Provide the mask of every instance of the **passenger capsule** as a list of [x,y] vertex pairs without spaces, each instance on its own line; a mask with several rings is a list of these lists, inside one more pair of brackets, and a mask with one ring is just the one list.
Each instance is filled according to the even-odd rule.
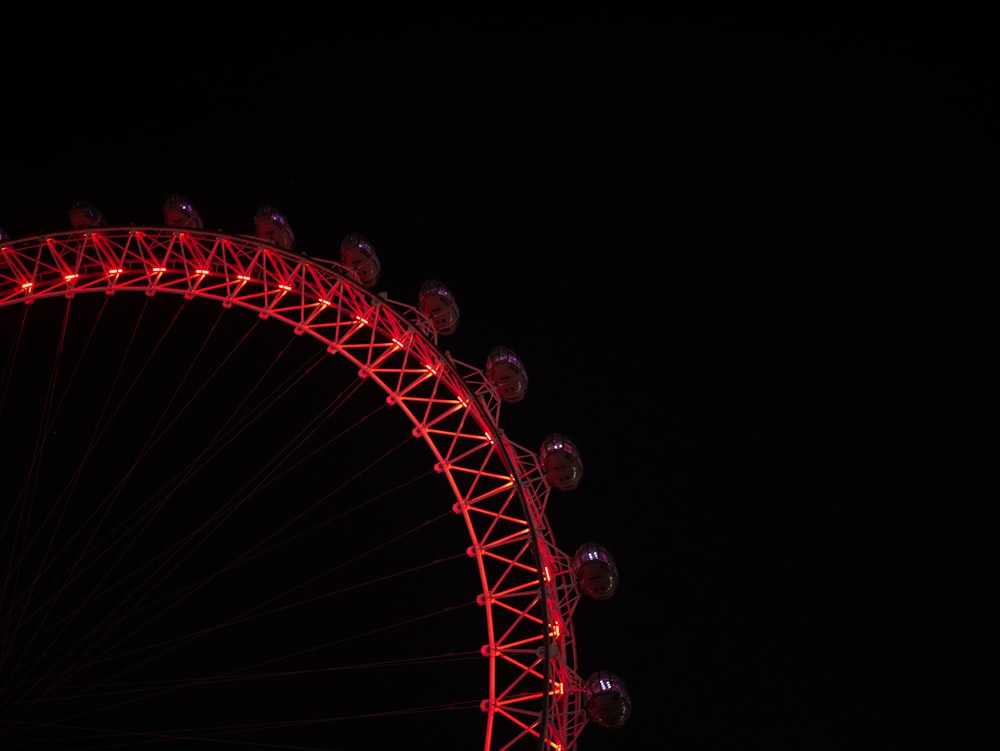
[[201,229],[203,225],[202,219],[193,204],[181,195],[175,193],[169,195],[164,202],[163,207],[164,220],[168,226],[175,227]]
[[528,380],[526,372],[521,361],[515,353],[507,347],[497,346],[490,350],[486,364],[486,373],[487,377],[497,390],[501,399],[505,402],[514,403],[522,401],[526,393]]
[[8,232],[2,227],[0,227],[0,242],[5,242],[10,240],[10,236]]
[[562,434],[551,434],[543,441],[540,452],[540,458],[543,470],[550,484],[557,489],[567,491],[576,488],[580,483],[582,476],[582,462],[576,446]]
[[442,335],[450,335],[456,331],[459,319],[459,310],[453,295],[443,283],[433,279],[429,279],[423,283],[420,289],[418,299],[418,305],[421,312],[430,319],[437,332]]
[[84,199],[76,199],[70,206],[68,212],[70,223],[73,229],[82,229],[106,226],[106,221],[101,211],[92,203]]
[[271,245],[279,247],[285,250],[292,250],[294,246],[294,234],[286,216],[271,205],[261,205],[255,215],[255,236]]
[[380,262],[374,248],[366,238],[357,233],[348,233],[341,242],[340,249],[341,263],[349,269],[357,278],[359,283],[366,288],[370,288],[376,284],[380,275]]
[[605,728],[621,728],[627,721],[631,713],[631,701],[627,688],[619,677],[607,671],[600,671],[591,675],[586,682],[586,710],[591,720]]
[[597,600],[606,600],[614,595],[618,586],[619,576],[616,564],[612,555],[605,547],[594,542],[586,542],[578,548],[573,559],[573,569],[574,577],[579,588],[586,595]]

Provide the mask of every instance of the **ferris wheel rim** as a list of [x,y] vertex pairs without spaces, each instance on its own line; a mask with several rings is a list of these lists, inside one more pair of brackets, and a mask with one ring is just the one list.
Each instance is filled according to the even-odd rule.
[[[469,556],[477,561],[482,592],[478,600],[486,615],[487,642],[481,650],[489,665],[489,691],[481,706],[487,716],[486,751],[501,751],[528,737],[543,741],[555,748],[570,749],[587,719],[579,704],[582,682],[577,674],[572,616],[579,594],[571,582],[572,566],[551,537],[544,511],[549,489],[536,453],[512,442],[499,426],[500,399],[484,371],[440,351],[434,326],[418,309],[364,289],[344,266],[264,243],[259,238],[198,229],[123,226],[76,230],[3,240],[0,307],[77,294],[168,294],[245,308],[293,327],[295,334],[311,336],[358,368],[359,377],[374,381],[411,422],[414,436],[424,441],[435,460],[435,470],[446,476],[454,497],[453,511],[464,519],[470,539]],[[508,742],[494,745],[493,734],[498,719],[507,719]],[[507,563],[503,575],[490,573],[486,564],[496,558]],[[517,664],[512,680],[498,677],[500,665]],[[433,397],[409,396],[433,382]],[[542,689],[524,693],[521,686],[528,678]],[[517,604],[532,587],[537,594],[528,605]],[[525,623],[535,623],[534,634],[525,636]]]

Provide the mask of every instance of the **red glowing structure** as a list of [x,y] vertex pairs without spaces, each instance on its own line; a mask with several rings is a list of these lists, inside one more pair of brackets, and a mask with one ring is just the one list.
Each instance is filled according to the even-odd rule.
[[249,311],[315,343],[319,356],[344,358],[360,378],[379,387],[429,453],[434,471],[445,479],[452,496],[445,508],[460,518],[468,537],[467,557],[473,562],[480,591],[476,599],[486,623],[479,653],[484,663],[481,707],[485,719],[480,747],[488,751],[571,751],[588,722],[607,728],[622,727],[631,713],[631,700],[623,681],[611,672],[578,675],[573,615],[581,597],[608,600],[618,587],[618,569],[609,551],[595,542],[584,543],[571,556],[558,549],[545,511],[552,489],[571,491],[581,483],[582,463],[577,446],[561,433],[548,434],[537,453],[512,441],[499,426],[501,405],[524,400],[528,378],[522,362],[508,347],[492,348],[483,371],[440,350],[437,337],[455,332],[459,315],[453,292],[435,279],[422,284],[415,307],[369,291],[379,278],[380,264],[372,246],[360,235],[347,235],[341,245],[341,261],[318,263],[293,250],[296,241],[285,215],[267,204],[256,211],[254,237],[205,231],[195,206],[175,193],[163,203],[165,226],[109,226],[94,204],[76,201],[70,209],[71,230],[18,239],[0,233],[0,310],[91,293],[103,296],[133,294],[183,304],[190,301]]

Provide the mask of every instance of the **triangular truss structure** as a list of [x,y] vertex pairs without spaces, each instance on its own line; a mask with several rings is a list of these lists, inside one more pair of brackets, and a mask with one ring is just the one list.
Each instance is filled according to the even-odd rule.
[[253,237],[167,227],[103,227],[4,241],[0,258],[0,307],[86,292],[172,294],[217,301],[226,307],[239,306],[291,325],[296,334],[317,338],[331,354],[344,357],[358,368],[359,377],[375,381],[412,423],[414,436],[424,440],[433,455],[436,470],[445,476],[454,495],[453,510],[464,518],[470,541],[468,554],[478,567],[487,638],[481,652],[488,664],[489,690],[481,705],[486,715],[485,751],[546,748],[563,751],[573,748],[587,720],[583,682],[577,674],[572,616],[580,596],[569,557],[557,548],[544,512],[550,490],[536,454],[510,441],[499,427],[500,399],[484,372],[439,350],[433,324],[417,308],[382,297],[362,287],[347,267],[272,247]]

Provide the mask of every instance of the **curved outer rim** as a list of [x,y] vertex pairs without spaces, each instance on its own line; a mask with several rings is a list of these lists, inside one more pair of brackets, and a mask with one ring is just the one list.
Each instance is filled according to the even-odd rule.
[[483,371],[440,351],[434,326],[419,310],[364,289],[346,266],[265,245],[258,238],[198,230],[150,226],[79,230],[4,241],[0,254],[0,307],[81,293],[143,292],[147,295],[172,294],[218,301],[225,307],[239,306],[289,324],[297,335],[310,335],[357,366],[360,377],[373,379],[413,423],[413,436],[423,438],[454,494],[453,510],[463,516],[470,538],[469,555],[477,561],[482,589],[478,601],[486,613],[487,642],[481,649],[489,664],[489,696],[481,703],[486,716],[485,751],[501,751],[530,746],[564,751],[573,748],[588,719],[583,704],[584,683],[577,674],[572,615],[581,596],[573,579],[570,558],[556,547],[544,512],[550,491],[536,454],[509,440],[499,427],[500,398]]

